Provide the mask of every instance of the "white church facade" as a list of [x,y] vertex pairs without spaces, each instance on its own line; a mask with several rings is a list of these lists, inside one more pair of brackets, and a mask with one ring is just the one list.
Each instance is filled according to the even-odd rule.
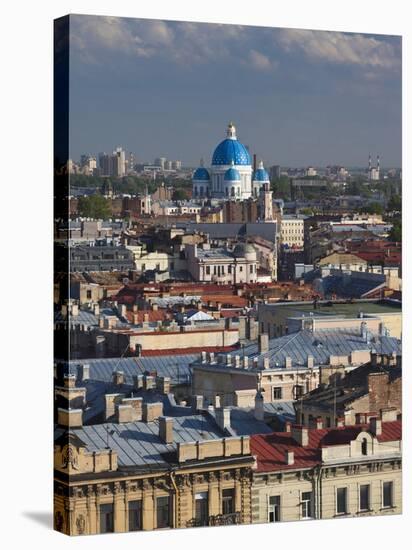
[[218,144],[214,151],[210,168],[204,167],[202,162],[200,167],[196,169],[192,177],[194,198],[208,198],[242,200],[252,197],[258,198],[260,190],[269,182],[269,177],[261,162],[255,172],[253,172],[251,156],[246,146],[237,139],[236,129],[233,123],[228,123],[226,139]]

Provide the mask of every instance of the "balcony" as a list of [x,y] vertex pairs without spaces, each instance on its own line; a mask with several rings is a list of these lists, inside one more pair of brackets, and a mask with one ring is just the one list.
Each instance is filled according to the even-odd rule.
[[234,512],[236,513],[214,515],[207,518],[201,519],[193,518],[187,522],[186,527],[216,526],[225,525],[235,525],[241,523],[241,512]]

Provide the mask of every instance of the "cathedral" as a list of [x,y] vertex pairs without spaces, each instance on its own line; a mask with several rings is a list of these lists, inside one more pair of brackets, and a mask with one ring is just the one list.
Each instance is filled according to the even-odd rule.
[[219,143],[214,151],[210,168],[204,167],[202,161],[200,167],[196,169],[192,177],[194,198],[210,198],[243,200],[252,197],[259,197],[260,190],[270,183],[268,174],[261,161],[253,173],[251,156],[246,146],[237,139],[236,129],[233,123],[229,123],[225,139]]

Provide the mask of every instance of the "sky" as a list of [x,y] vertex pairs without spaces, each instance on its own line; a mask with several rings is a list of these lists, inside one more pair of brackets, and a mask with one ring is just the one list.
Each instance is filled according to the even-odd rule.
[[118,146],[134,153],[138,162],[152,162],[156,156],[182,160],[185,166],[197,166],[202,157],[208,166],[215,146],[224,138],[228,121],[234,121],[238,139],[268,165],[299,166],[338,164],[350,167],[367,165],[368,155],[381,156],[381,167],[401,167],[401,38],[393,36],[292,29],[77,15],[72,15],[70,25],[70,157],[79,160],[81,153],[97,155],[101,151],[110,152]]

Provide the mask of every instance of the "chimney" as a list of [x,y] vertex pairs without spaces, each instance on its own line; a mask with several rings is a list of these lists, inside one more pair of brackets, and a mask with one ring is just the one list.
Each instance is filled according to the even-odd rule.
[[173,429],[174,423],[172,417],[160,416],[159,419],[159,436],[162,441],[167,444],[173,444]]
[[227,354],[226,357],[226,364],[229,366],[231,366],[232,359],[231,354]]
[[67,388],[74,388],[76,384],[76,376],[73,374],[69,374],[71,373],[67,374],[64,374],[64,387]]
[[120,424],[121,423],[127,423],[132,422],[133,414],[133,409],[131,405],[127,404],[118,404],[117,403],[115,413],[116,411],[116,422]]
[[221,400],[220,395],[216,394],[213,399],[214,403],[214,408],[216,408],[216,409],[221,407]]
[[287,465],[293,465],[294,463],[294,452],[290,450],[286,450],[285,456],[285,460]]
[[314,367],[314,357],[312,355],[308,355],[307,360],[307,366],[309,369],[313,369]]
[[322,417],[318,416],[316,419],[316,429],[318,430],[323,429],[323,422]]
[[270,364],[269,359],[268,357],[264,357],[263,360],[263,367],[264,369],[268,369],[270,368]]
[[147,422],[151,422],[156,420],[161,416],[163,415],[163,404],[162,402],[150,403],[145,402],[144,404],[143,402],[143,421]]
[[100,308],[98,303],[94,304],[93,305],[93,312],[95,316],[99,316],[100,314]]
[[248,368],[248,358],[249,357],[245,356],[243,358],[242,364],[243,362],[243,368],[246,369]]
[[192,410],[196,412],[202,409],[203,407],[203,402],[204,400],[203,395],[195,395],[193,396],[192,397]]
[[284,425],[284,431],[288,433],[291,433],[291,427],[292,425],[290,421],[286,421]]
[[163,377],[157,377],[156,380],[156,385],[159,392],[165,395],[169,394],[170,392],[170,379],[171,378],[162,376]]
[[230,429],[231,425],[231,417],[230,412],[231,414],[230,408],[226,407],[222,407],[224,408],[220,408],[216,409],[215,414],[215,418],[218,425],[222,430],[229,429]]
[[132,408],[131,419],[130,421],[141,421],[142,419],[143,398],[139,397],[132,397],[128,398],[124,398],[122,399],[120,404],[123,405],[127,405],[131,407]]
[[291,431],[292,438],[301,446],[304,447],[308,446],[309,442],[309,435],[308,428],[307,428],[302,425],[293,425]]
[[112,374],[112,381],[114,385],[123,385],[124,383],[124,375],[123,371],[114,371]]
[[146,390],[150,390],[155,388],[155,377],[148,375],[143,375],[143,388]]
[[139,389],[143,388],[143,375],[139,374],[140,375],[133,375],[133,389]]
[[342,416],[338,416],[336,419],[336,426],[337,428],[341,428],[345,426],[344,419],[344,417]]
[[378,436],[382,434],[382,421],[376,417],[372,417],[371,419],[370,417],[370,431],[371,431],[373,435]]
[[259,353],[264,353],[268,352],[269,348],[269,339],[268,335],[269,334],[263,333],[259,335],[258,340],[258,345]]
[[264,398],[262,393],[260,389],[256,394],[255,396],[255,400],[254,415],[255,419],[260,421],[264,421]]
[[80,427],[83,425],[82,419],[83,409],[68,409],[58,408],[58,421],[57,421],[60,426],[64,426],[69,428],[73,428]]
[[88,364],[80,364],[78,368],[78,376],[81,381],[89,380],[90,378],[90,365]]
[[148,323],[149,321],[149,315],[148,313],[144,313],[143,316],[143,321],[144,323]]
[[292,367],[292,361],[291,356],[290,358],[289,356],[285,358],[285,368],[287,369],[291,369]]
[[239,368],[240,366],[240,355],[235,355],[234,360],[235,358],[235,368]]

